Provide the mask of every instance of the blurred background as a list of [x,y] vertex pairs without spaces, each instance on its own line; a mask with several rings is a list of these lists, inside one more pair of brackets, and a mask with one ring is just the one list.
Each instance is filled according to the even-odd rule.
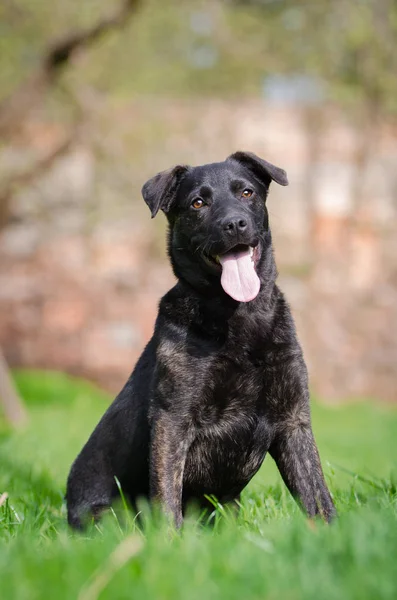
[[10,415],[17,418],[19,410],[7,374],[7,366],[53,369],[88,378],[114,394],[121,388],[152,331],[159,299],[175,281],[166,258],[164,215],[153,221],[139,193],[143,183],[157,172],[178,163],[197,164],[222,160],[237,149],[252,151],[288,171],[290,187],[273,186],[268,203],[281,285],[291,304],[309,367],[313,392],[326,402],[365,398],[394,402],[397,392],[397,0],[233,0],[227,1],[89,0],[79,3],[62,0],[2,0],[0,7],[0,372],[0,394]]

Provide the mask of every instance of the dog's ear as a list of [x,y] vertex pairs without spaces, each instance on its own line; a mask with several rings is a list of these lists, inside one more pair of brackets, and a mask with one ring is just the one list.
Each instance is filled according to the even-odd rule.
[[182,177],[187,171],[189,167],[185,166],[179,165],[165,171],[159,173],[149,180],[143,185],[141,193],[146,203],[149,207],[153,219],[156,215],[161,208],[166,214],[169,211],[179,186]]
[[282,169],[260,158],[252,153],[239,151],[229,156],[227,160],[234,160],[245,166],[250,170],[251,170],[256,177],[267,185],[269,185],[271,180],[283,186],[288,186],[288,181],[286,172]]

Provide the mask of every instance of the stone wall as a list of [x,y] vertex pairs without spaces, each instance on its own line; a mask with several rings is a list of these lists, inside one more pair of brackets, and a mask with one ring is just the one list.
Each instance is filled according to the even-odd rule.
[[[218,161],[237,149],[248,149],[287,169],[290,188],[272,187],[268,204],[280,273],[280,283],[292,306],[309,366],[314,391],[327,399],[366,396],[389,400],[397,400],[397,306],[396,135],[389,125],[378,132],[377,146],[358,170],[357,159],[361,134],[334,111],[324,111],[321,131],[307,133],[308,115],[302,111],[265,105],[258,101],[223,102],[219,101],[171,102],[159,100],[115,108],[107,105],[93,117],[90,131],[69,154],[58,161],[46,176],[14,199],[10,224],[0,232],[0,341],[11,365],[60,369],[92,378],[108,389],[118,391],[152,332],[159,298],[175,281],[165,258],[165,220],[162,215],[152,222],[139,193],[142,183],[154,173],[173,164]],[[28,129],[30,153],[38,153],[51,142],[51,127],[40,121]],[[10,164],[27,160],[25,148],[22,144],[0,155],[0,174],[10,168]]]

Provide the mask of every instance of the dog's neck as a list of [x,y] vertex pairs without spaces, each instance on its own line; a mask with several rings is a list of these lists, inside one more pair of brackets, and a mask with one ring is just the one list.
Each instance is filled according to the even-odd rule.
[[[172,243],[172,228],[169,233],[168,250],[174,274],[181,283],[211,303],[226,311],[234,310],[245,303],[239,303],[226,294],[220,283],[220,276],[209,273],[198,253],[189,252]],[[271,230],[264,231],[260,239],[262,251],[256,269],[258,275],[261,282],[261,288],[257,298],[251,302],[264,304],[270,302],[276,279],[278,275],[273,252]]]

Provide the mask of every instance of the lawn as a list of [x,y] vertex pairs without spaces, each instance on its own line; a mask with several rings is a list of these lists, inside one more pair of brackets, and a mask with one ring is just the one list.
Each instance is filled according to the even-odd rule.
[[84,535],[71,534],[66,525],[63,497],[69,466],[107,405],[109,398],[90,384],[55,373],[17,372],[16,382],[28,406],[30,420],[27,429],[11,433],[0,420],[0,493],[7,492],[8,498],[0,508],[0,600],[71,599],[87,600],[102,599],[221,599],[322,600],[397,598],[397,410],[369,403],[357,403],[339,407],[326,407],[313,402],[313,423],[326,475],[340,516],[332,526],[309,522],[302,516],[282,484],[271,459],[267,458],[260,472],[243,493],[241,511],[237,517],[222,507],[218,507],[214,527],[202,526],[194,514],[189,517],[181,535],[173,534],[159,516],[151,516],[146,506],[142,507],[142,521],[138,523],[122,507]]

